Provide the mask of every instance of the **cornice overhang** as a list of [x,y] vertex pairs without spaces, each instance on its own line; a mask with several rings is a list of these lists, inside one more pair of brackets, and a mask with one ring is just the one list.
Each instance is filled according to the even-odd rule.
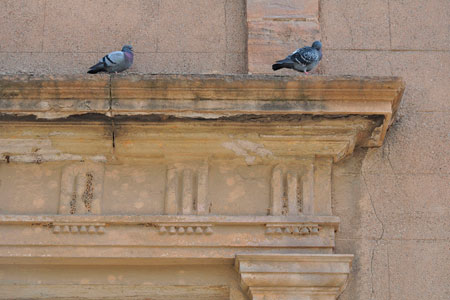
[[[403,80],[393,77],[351,77],[301,76],[297,77],[252,75],[128,75],[110,76],[94,76],[39,77],[31,76],[0,76],[0,122],[7,127],[7,123],[1,121],[39,121],[44,131],[47,124],[54,128],[55,122],[69,127],[75,123],[80,129],[87,128],[83,138],[87,141],[86,149],[99,142],[96,152],[101,148],[106,156],[113,151],[106,146],[114,135],[116,156],[136,157],[156,157],[163,152],[170,157],[170,149],[181,140],[188,154],[207,151],[226,156],[246,146],[239,144],[243,135],[254,144],[262,145],[276,157],[285,157],[293,154],[331,156],[337,161],[353,152],[355,146],[371,147],[381,145],[399,105],[404,88]],[[141,141],[160,140],[161,148],[146,147]],[[200,136],[211,146],[209,150],[197,145]],[[105,132],[90,135],[92,126],[105,128]],[[135,141],[136,147],[127,147],[130,141]],[[71,144],[70,140],[63,142],[60,137],[59,144]],[[290,144],[292,147],[277,147],[282,144]],[[65,149],[58,149],[63,154]]]

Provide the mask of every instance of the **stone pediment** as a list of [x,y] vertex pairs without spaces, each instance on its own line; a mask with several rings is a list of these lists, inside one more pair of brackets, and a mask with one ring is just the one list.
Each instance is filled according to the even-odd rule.
[[[130,75],[126,76],[72,77],[0,77],[0,171],[22,174],[27,182],[29,166],[37,166],[36,172],[57,174],[51,183],[39,178],[29,185],[22,183],[14,193],[4,187],[0,209],[0,232],[2,236],[0,259],[1,263],[104,264],[235,264],[242,280],[241,286],[254,299],[297,299],[295,295],[302,293],[309,299],[335,299],[348,278],[351,257],[333,254],[335,233],[340,221],[331,212],[332,164],[352,154],[355,147],[380,147],[397,110],[404,88],[403,82],[396,78],[334,77],[290,77],[235,75]],[[50,188],[39,190],[40,199],[35,198],[33,189],[48,183]],[[292,274],[286,275],[283,270],[292,264]],[[271,284],[279,280],[288,284]]]

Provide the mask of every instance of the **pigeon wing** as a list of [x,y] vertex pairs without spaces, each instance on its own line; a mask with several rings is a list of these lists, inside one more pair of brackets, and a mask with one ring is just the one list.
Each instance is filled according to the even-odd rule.
[[305,65],[309,65],[320,60],[320,55],[318,51],[317,50],[310,47],[305,47],[295,51],[295,52],[290,55],[290,59],[300,64]]
[[116,65],[118,65],[124,62],[125,59],[124,54],[122,51],[114,51],[104,56],[100,61],[101,62],[104,64],[105,68],[108,67],[112,67]]

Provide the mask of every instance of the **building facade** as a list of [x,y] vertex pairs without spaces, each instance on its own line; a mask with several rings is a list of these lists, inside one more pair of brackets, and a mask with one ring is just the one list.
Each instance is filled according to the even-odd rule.
[[[450,146],[448,110],[450,47],[449,17],[450,5],[446,0],[419,1],[239,0],[156,0],[104,1],[0,0],[0,106],[1,112],[0,161],[0,298],[71,299],[131,298],[138,299],[413,299],[448,299],[450,274],[449,197]],[[322,40],[324,57],[316,73],[307,78],[285,71],[274,77],[270,63],[317,39]],[[120,49],[123,44],[132,44],[136,52],[135,65],[124,75],[85,76],[86,69],[107,52]]]

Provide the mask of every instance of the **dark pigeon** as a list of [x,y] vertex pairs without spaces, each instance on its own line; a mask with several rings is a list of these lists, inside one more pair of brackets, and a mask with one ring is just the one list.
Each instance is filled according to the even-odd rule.
[[133,53],[133,48],[129,45],[124,45],[121,51],[115,51],[110,53],[105,56],[96,64],[91,67],[87,73],[94,74],[101,72],[114,73],[121,72],[131,67],[133,63],[134,54]]
[[320,41],[315,41],[311,47],[305,47],[298,49],[284,59],[278,61],[271,66],[274,71],[284,68],[293,69],[300,72],[304,72],[306,75],[310,71],[314,69],[319,63],[322,57],[322,53],[321,51],[322,45]]

